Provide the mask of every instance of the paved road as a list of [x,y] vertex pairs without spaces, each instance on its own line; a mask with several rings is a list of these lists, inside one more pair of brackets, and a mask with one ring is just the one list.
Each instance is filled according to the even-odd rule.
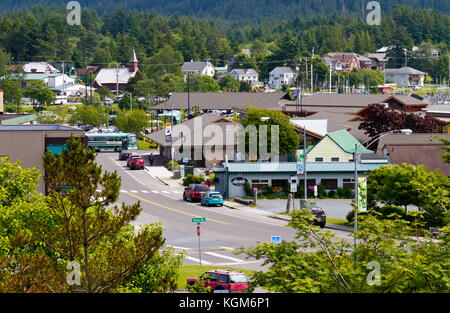
[[[194,217],[206,217],[206,223],[201,224],[201,250],[202,265],[209,265],[261,270],[261,262],[253,259],[246,259],[244,255],[238,255],[232,254],[240,247],[249,247],[257,245],[262,242],[270,242],[272,235],[281,236],[282,240],[291,241],[295,239],[295,231],[286,226],[287,222],[224,207],[203,207],[196,203],[189,203],[182,200],[183,188],[179,188],[167,186],[150,174],[148,170],[129,170],[126,166],[126,161],[118,161],[118,153],[98,153],[97,161],[105,171],[116,171],[122,180],[119,203],[132,204],[139,200],[143,209],[135,224],[138,225],[162,222],[167,245],[173,246],[177,252],[185,251],[187,256],[183,264],[199,264],[198,241],[195,224],[190,220]],[[338,239],[351,240],[348,233],[336,231]]]

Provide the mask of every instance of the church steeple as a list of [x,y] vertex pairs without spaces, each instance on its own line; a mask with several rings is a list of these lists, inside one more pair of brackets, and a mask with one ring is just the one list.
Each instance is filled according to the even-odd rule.
[[138,69],[138,62],[134,48],[133,50],[130,61],[129,72],[136,72]]

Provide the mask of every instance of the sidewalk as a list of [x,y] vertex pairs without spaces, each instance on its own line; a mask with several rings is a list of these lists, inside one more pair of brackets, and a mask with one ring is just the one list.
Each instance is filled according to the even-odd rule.
[[181,179],[172,179],[173,173],[165,168],[164,166],[145,166],[145,170],[153,177],[159,181],[167,186],[173,187],[177,187],[182,188],[183,186],[179,183],[183,180]]
[[[292,220],[291,216],[282,214],[275,213],[268,211],[250,207],[240,203],[231,201],[224,200],[224,206],[228,207],[235,210],[239,210],[253,214],[261,215],[276,219],[282,220],[290,222]],[[325,228],[351,232],[353,228],[348,226],[338,225],[327,223]]]

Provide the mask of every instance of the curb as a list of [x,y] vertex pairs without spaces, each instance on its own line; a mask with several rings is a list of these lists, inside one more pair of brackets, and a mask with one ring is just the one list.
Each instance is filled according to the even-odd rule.
[[158,177],[156,177],[157,179],[167,186],[169,186],[169,184],[160,178]]
[[224,203],[223,205],[227,207],[235,210],[239,210],[239,209],[233,206],[229,205],[228,205]]

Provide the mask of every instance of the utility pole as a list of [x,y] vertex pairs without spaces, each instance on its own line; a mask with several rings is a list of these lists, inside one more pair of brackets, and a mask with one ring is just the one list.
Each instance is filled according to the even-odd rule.
[[133,108],[132,107],[132,94],[131,91],[129,95],[130,97],[130,106],[131,112]]
[[119,74],[119,64],[116,64],[116,97],[118,97],[119,93],[118,95],[119,89],[119,82],[118,78]]
[[332,91],[332,64],[330,64],[330,69],[329,84],[329,92],[331,95]]
[[313,66],[314,52],[315,48],[313,47],[312,51],[311,68],[311,94],[315,93],[314,92],[314,84],[313,79],[314,81],[313,70]]
[[190,118],[190,72],[187,73],[188,77],[188,121]]
[[[357,241],[356,237],[357,227],[357,220],[358,212],[357,214],[358,206],[358,179],[357,164],[358,152],[357,154],[358,144],[355,144],[354,160],[355,174],[354,193],[354,233],[355,231],[354,240],[354,250],[355,252]],[[356,264],[356,260],[355,258],[355,262]]]

